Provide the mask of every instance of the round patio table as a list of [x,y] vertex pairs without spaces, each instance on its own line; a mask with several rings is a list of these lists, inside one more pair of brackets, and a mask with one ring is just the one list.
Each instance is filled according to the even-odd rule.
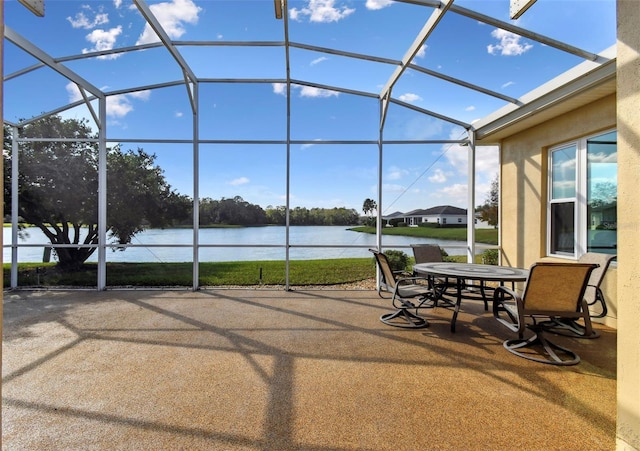
[[[484,282],[491,281],[498,282],[502,285],[506,282],[519,282],[526,281],[530,270],[503,266],[465,263],[445,262],[432,262],[430,263],[422,263],[414,265],[413,269],[416,274],[432,277],[455,278],[456,282],[457,293],[454,311],[451,323],[451,332],[455,332],[455,325],[457,317],[463,297],[463,288],[467,286],[466,280],[479,281],[481,289],[484,289]],[[483,297],[485,304],[485,310],[487,307],[487,302],[483,291]]]

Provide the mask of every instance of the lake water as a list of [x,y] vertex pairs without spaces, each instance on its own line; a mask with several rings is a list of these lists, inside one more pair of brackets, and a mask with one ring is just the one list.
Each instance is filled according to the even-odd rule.
[[[198,238],[200,246],[199,261],[230,261],[285,260],[286,227],[280,226],[263,227],[231,228],[216,228],[200,229]],[[367,249],[376,246],[376,236],[347,230],[346,226],[293,226],[289,228],[290,258],[294,260],[307,259],[324,259],[366,257],[371,256]],[[115,251],[107,250],[107,262],[193,262],[193,252],[191,246],[193,239],[193,229],[150,229],[136,235],[131,242],[132,246],[123,251]],[[428,243],[439,244],[451,255],[464,255],[466,247],[464,242],[400,236],[383,236],[383,246],[385,250],[396,248],[412,255],[409,245],[415,243]],[[43,262],[43,250],[49,242],[39,228],[26,228],[23,233],[24,239],[18,239],[18,244],[27,246],[18,248],[18,262]],[[11,262],[11,228],[5,227],[3,231],[3,263]],[[88,261],[97,261],[97,250]],[[169,245],[180,245],[184,247],[169,247]],[[319,246],[336,246],[333,248],[324,248]],[[55,252],[51,260],[55,262]]]

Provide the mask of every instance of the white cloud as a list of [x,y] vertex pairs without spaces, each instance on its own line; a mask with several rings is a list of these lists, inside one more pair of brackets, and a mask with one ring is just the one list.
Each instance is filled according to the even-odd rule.
[[471,112],[469,111],[473,111],[477,108],[475,106],[471,105],[467,107],[466,106],[465,111]]
[[488,53],[495,55],[498,54],[505,56],[515,56],[523,54],[534,47],[532,44],[521,42],[522,37],[514,33],[499,28],[491,31],[491,36],[497,39],[499,43],[495,45],[488,45],[487,47]]
[[399,100],[410,103],[422,100],[422,99],[419,95],[412,93],[407,93],[399,96]]
[[483,183],[477,183],[476,188],[475,201],[476,205],[482,205],[485,201],[489,199],[491,191],[491,185],[490,181]]
[[499,168],[499,150],[498,146],[478,146],[476,149],[476,170],[479,176],[482,176],[488,174],[495,174]]
[[113,2],[116,9],[120,8],[122,4],[122,0],[114,0],[114,2]]
[[117,95],[113,96],[108,96],[106,101],[107,115],[113,117],[120,118],[125,116],[129,113],[134,109],[126,95]]
[[129,97],[145,101],[149,99],[151,92],[150,90],[144,90],[140,91],[137,91],[126,94]]
[[313,60],[310,64],[312,66],[324,61],[328,60],[328,58],[326,57],[320,57],[318,58]]
[[339,7],[335,6],[336,0],[308,0],[307,6],[299,9],[295,8],[291,8],[289,11],[289,17],[295,21],[301,21],[306,17],[311,22],[325,23],[332,22],[336,22],[345,18],[355,12],[355,9],[344,6]]
[[[152,91],[146,90],[137,92],[112,96],[107,96],[107,116],[121,118],[125,116],[135,109],[130,101],[133,99],[145,101],[149,99]],[[70,82],[66,86],[69,98],[69,102],[72,103],[82,99],[82,96],[78,87],[74,83]]]
[[441,135],[443,131],[444,123],[441,121],[425,116],[415,116],[402,124],[403,128],[402,134],[407,139],[421,140],[422,139],[430,139]]
[[69,82],[65,87],[67,91],[69,98],[69,103],[73,103],[82,99],[82,96],[80,91],[76,84],[72,82]]
[[104,13],[100,13],[96,14],[94,18],[90,19],[86,16],[84,12],[80,12],[76,14],[75,18],[67,17],[68,22],[69,21],[73,28],[77,28],[90,29],[97,27],[96,26],[105,24],[109,22],[108,14]]
[[[475,161],[476,175],[479,178],[485,176],[490,173],[495,173],[498,169],[498,150],[497,146],[478,146],[476,149],[476,163]],[[468,148],[456,145],[455,144],[455,149],[451,149],[446,153],[447,158],[452,165],[457,168],[459,173],[463,174],[467,174],[468,169]]]
[[384,184],[383,183],[382,188],[384,192],[393,193],[401,193],[405,191],[405,187],[401,185],[395,184]]
[[240,177],[238,178],[237,178],[228,182],[229,185],[236,186],[248,184],[250,182],[249,178],[245,177]]
[[[106,101],[107,115],[111,118],[120,118],[124,117],[129,113],[135,109],[131,101],[133,99],[146,101],[150,96],[151,92],[147,90],[137,92],[112,96],[108,96]],[[82,98],[81,92],[75,83],[69,82],[65,87],[68,94],[69,102],[72,103],[81,100]]]
[[409,173],[407,170],[394,166],[390,167],[389,168],[386,177],[387,180],[399,180],[407,176]]
[[[292,83],[291,88],[292,92],[295,90],[299,91],[299,96],[302,97],[319,98],[338,97],[339,96],[339,92],[318,88],[307,86],[293,85]],[[286,88],[287,85],[283,83],[272,83],[273,92],[276,94],[285,96],[287,95]]]
[[510,81],[505,83],[500,87],[505,88],[506,88],[510,86],[515,85],[515,83],[516,82]]
[[338,98],[339,92],[324,89],[307,86],[300,87],[300,97],[325,98],[334,96]]
[[426,55],[426,50],[428,46],[425,44],[423,44],[420,48],[416,54],[416,57],[420,58],[424,58]]
[[[488,177],[487,174],[494,174],[498,169],[498,146],[476,146],[475,164],[476,172],[478,178]],[[447,144],[445,155],[451,166],[457,169],[458,173],[466,175],[468,171],[468,147],[457,144]],[[455,132],[450,135],[450,139],[460,139],[459,133]]]
[[447,175],[439,168],[434,171],[434,174],[428,177],[428,180],[433,183],[443,183],[447,181]]
[[366,4],[365,5],[367,9],[372,10],[377,10],[382,9],[391,5],[394,2],[391,0],[366,0]]
[[[300,148],[302,150],[307,149],[315,145],[313,144],[308,143],[306,144],[302,144]],[[317,138],[313,140],[316,141],[321,141],[321,139]]]
[[468,184],[463,184],[457,183],[440,189],[437,191],[462,203],[467,199],[468,195]]
[[[83,49],[81,53],[87,53],[97,51],[101,51],[110,50],[114,48],[117,38],[122,32],[122,26],[116,27],[108,30],[96,29],[94,30],[86,36],[86,40],[95,45],[89,49]],[[121,55],[116,54],[111,55],[103,55],[96,58],[100,59],[115,59]]]
[[175,112],[175,117],[178,118],[183,117],[184,114],[182,113],[184,112],[178,111]]
[[[170,2],[163,2],[150,5],[149,7],[169,37],[175,39],[181,37],[186,31],[184,27],[184,23],[195,24],[198,22],[198,16],[202,8],[198,7],[192,0],[173,0]],[[160,40],[151,27],[147,24],[137,41],[136,45],[156,42]]]
[[286,96],[286,84],[282,83],[274,83],[272,84],[273,92],[276,94]]
[[448,147],[445,156],[450,164],[457,169],[458,174],[467,174],[468,162],[468,147],[457,144],[449,144],[445,146]]

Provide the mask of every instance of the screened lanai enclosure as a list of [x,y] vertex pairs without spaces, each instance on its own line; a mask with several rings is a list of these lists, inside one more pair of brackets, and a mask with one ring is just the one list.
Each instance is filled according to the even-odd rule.
[[[408,250],[419,239],[382,234],[389,217],[441,205],[466,209],[467,242],[441,242],[448,254],[477,255],[475,207],[483,203],[500,168],[498,147],[476,145],[478,121],[496,111],[537,110],[531,92],[580,63],[607,64],[604,51],[615,43],[615,1],[537,2],[520,20],[509,19],[509,0],[294,0],[34,1],[43,9],[35,12],[18,1],[4,1],[4,53],[3,70],[5,216],[3,262],[10,265],[9,287],[65,284],[64,280],[47,279],[46,268],[32,272],[30,277],[19,281],[19,265],[49,261],[64,266],[71,275],[93,267],[91,286],[101,290],[111,287],[110,270],[121,263],[140,276],[145,262],[166,266],[166,272],[175,271],[175,264],[188,264],[192,289],[203,287],[211,271],[234,271],[230,266],[206,264],[252,260],[256,286],[262,283],[265,271],[277,271],[281,286],[298,285],[296,266],[303,260],[370,258],[369,248]],[[375,235],[346,230],[362,221],[377,225]],[[561,4],[557,14],[548,14],[550,4]],[[362,209],[371,200],[375,208]]]

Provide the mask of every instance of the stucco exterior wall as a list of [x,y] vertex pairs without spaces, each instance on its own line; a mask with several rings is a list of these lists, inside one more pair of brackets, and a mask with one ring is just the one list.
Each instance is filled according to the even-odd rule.
[[[546,256],[546,237],[547,165],[548,149],[558,144],[598,132],[616,127],[616,96],[612,95],[503,140],[501,144],[501,208],[500,213],[501,229],[502,263],[510,266],[527,267],[539,260],[552,260]],[[608,325],[616,327],[617,312],[616,279],[616,268],[614,264],[608,272],[602,287],[609,306],[609,316],[603,320]]]
[[617,387],[618,393],[617,450],[640,450],[640,267],[638,263],[640,252],[640,204],[638,200],[640,171],[640,28],[640,4],[635,0],[617,0],[618,29],[617,68],[618,160],[619,167],[618,204],[618,241],[625,244],[618,249],[618,292],[620,301],[618,327],[618,356]]

